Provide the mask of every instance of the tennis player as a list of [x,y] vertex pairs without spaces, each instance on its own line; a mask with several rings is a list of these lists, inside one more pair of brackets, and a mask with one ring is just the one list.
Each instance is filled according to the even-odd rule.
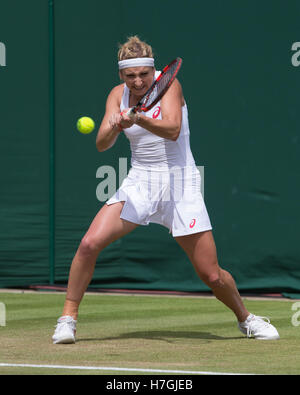
[[70,269],[67,293],[62,315],[58,320],[53,338],[53,343],[74,343],[79,305],[91,280],[98,255],[108,245],[142,225],[157,223],[168,228],[173,237],[186,253],[201,280],[212,290],[213,294],[235,314],[239,329],[249,337],[260,339],[278,339],[279,335],[275,327],[264,317],[257,316],[249,312],[244,305],[231,274],[221,268],[218,263],[217,254],[210,221],[200,190],[200,174],[197,168],[190,148],[189,135],[188,110],[179,81],[176,79],[158,103],[146,113],[141,112],[128,116],[126,112],[143,97],[159,73],[155,69],[155,65],[151,46],[141,40],[136,36],[132,36],[120,48],[118,54],[119,75],[123,83],[113,88],[107,98],[106,111],[98,132],[96,143],[97,149],[101,152],[111,148],[123,131],[129,140],[131,149],[131,168],[128,175],[115,195],[107,201],[97,214],[83,238],[75,255]]

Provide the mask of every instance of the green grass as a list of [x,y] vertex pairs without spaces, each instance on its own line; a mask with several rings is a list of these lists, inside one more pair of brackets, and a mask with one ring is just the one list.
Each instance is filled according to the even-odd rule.
[[[101,366],[152,369],[264,374],[300,374],[300,355],[298,351],[299,337],[299,327],[292,326],[291,317],[295,312],[291,310],[292,301],[278,300],[256,300],[244,299],[248,310],[258,315],[269,316],[280,333],[281,339],[276,341],[263,341],[245,338],[237,328],[235,317],[223,304],[213,298],[189,297],[117,295],[96,295],[86,294],[81,305],[77,329],[77,342],[73,345],[53,345],[51,338],[56,320],[61,313],[65,294],[29,293],[0,293],[0,301],[6,304],[6,326],[0,327],[0,363]],[[0,374],[125,374],[127,372],[64,370],[37,368],[0,367]],[[142,374],[136,372],[126,374]]]

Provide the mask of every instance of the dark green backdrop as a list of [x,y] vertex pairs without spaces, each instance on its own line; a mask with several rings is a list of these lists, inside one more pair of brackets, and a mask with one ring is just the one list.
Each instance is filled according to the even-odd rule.
[[[275,291],[296,293],[300,291],[299,194],[300,157],[299,108],[300,68],[292,64],[292,43],[300,41],[299,23],[300,3],[295,0],[204,1],[188,0],[184,2],[167,0],[144,10],[139,1],[59,0],[40,0],[18,1],[2,0],[0,4],[0,41],[6,46],[6,67],[0,67],[0,114],[1,118],[0,173],[1,188],[0,203],[0,287],[26,286],[33,284],[66,283],[70,264],[79,242],[92,219],[103,203],[96,199],[96,188],[102,180],[95,177],[99,166],[109,165],[118,170],[119,157],[131,157],[127,141],[122,135],[113,149],[99,154],[95,147],[96,134],[82,135],[75,130],[76,120],[84,115],[93,117],[98,127],[103,116],[106,97],[112,87],[119,82],[116,61],[118,43],[124,42],[129,35],[137,34],[153,46],[158,69],[176,56],[182,57],[184,62],[179,76],[189,109],[192,148],[197,165],[205,166],[205,200],[212,221],[221,266],[233,274],[241,291]],[[101,288],[151,289],[189,291],[207,290],[206,286],[197,278],[190,263],[165,229],[155,224],[139,229],[108,247],[99,257],[92,285]]]

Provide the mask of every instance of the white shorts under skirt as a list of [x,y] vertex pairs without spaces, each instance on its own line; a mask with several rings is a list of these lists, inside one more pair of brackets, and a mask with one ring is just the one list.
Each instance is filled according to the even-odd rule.
[[131,168],[127,176],[118,190],[106,203],[108,205],[123,201],[125,202],[120,218],[141,225],[147,225],[150,223],[156,223],[167,227],[174,237],[187,235],[212,229],[210,221],[201,192],[201,178],[200,173],[196,166],[190,166],[183,168],[173,168],[169,171]]

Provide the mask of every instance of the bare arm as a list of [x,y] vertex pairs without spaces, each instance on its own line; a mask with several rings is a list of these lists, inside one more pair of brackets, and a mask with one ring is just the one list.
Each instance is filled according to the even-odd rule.
[[121,125],[125,128],[132,126],[133,122],[144,128],[152,133],[161,137],[175,141],[178,137],[181,129],[182,113],[181,108],[184,104],[184,100],[180,83],[176,79],[161,100],[161,105],[162,119],[155,119],[139,114],[132,120],[125,114],[122,115]]
[[117,139],[121,130],[120,127],[121,116],[120,113],[120,102],[123,91],[123,85],[120,85],[112,89],[112,90],[108,96],[106,104],[106,111],[99,129],[96,140],[96,145],[97,149],[101,152],[106,150],[112,147]]

